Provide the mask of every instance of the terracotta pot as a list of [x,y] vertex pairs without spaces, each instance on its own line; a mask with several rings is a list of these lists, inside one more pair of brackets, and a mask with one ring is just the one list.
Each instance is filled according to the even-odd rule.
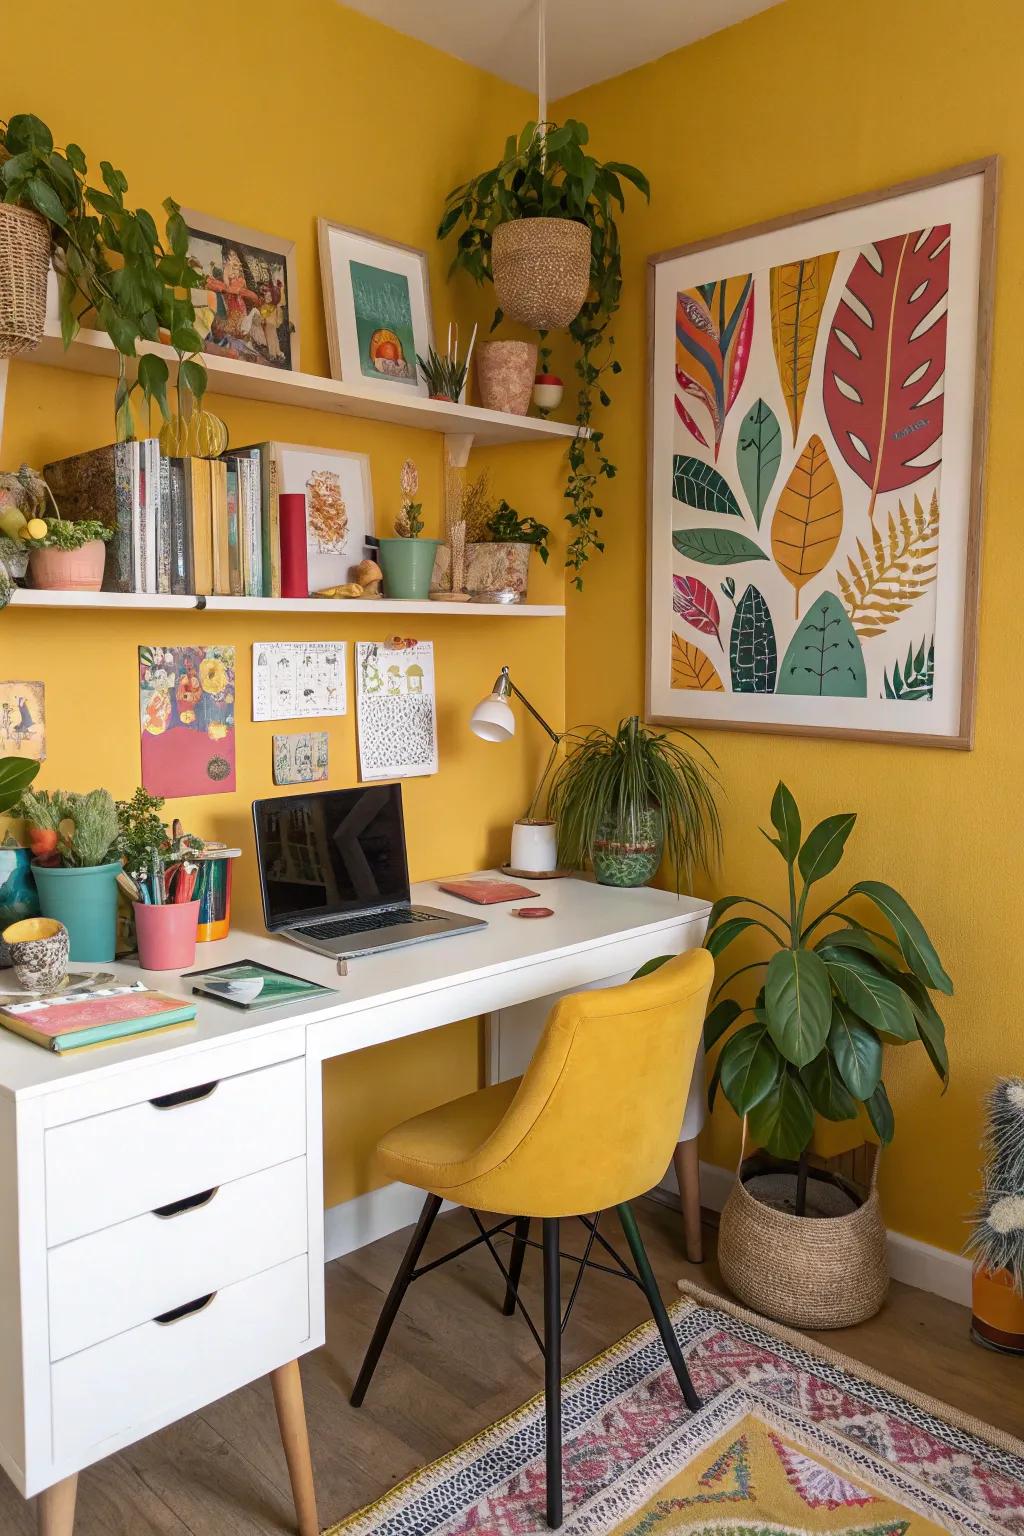
[[523,416],[527,414],[531,399],[538,352],[536,344],[519,341],[492,341],[481,343],[477,349],[477,373],[481,402],[485,409]]
[[494,230],[492,240],[492,274],[498,304],[507,318],[532,329],[549,330],[567,327],[577,316],[586,298],[590,282],[591,234],[588,226],[576,220],[542,217],[504,222]]
[[992,1348],[1012,1354],[1024,1354],[1024,1296],[1014,1289],[1012,1278],[1007,1269],[994,1272],[984,1269],[974,1271],[972,1289],[972,1334],[975,1339]]
[[64,550],[56,548],[33,549],[30,553],[29,566],[32,585],[37,589],[99,591],[103,580],[106,546],[102,540],[91,540],[75,550]]

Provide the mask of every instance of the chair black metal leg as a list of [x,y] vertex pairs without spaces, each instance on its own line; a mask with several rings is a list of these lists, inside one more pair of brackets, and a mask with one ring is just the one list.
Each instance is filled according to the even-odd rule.
[[687,1406],[694,1412],[702,1406],[689,1375],[682,1352],[658,1289],[634,1215],[628,1202],[616,1207],[640,1279],[660,1334]]
[[543,1240],[546,1464],[546,1515],[548,1528],[557,1529],[562,1525],[561,1365],[561,1310],[560,1287],[559,1222],[558,1218],[545,1218],[542,1223]]
[[510,1256],[509,1273],[503,1310],[504,1316],[513,1316],[516,1310],[516,1298],[522,1272],[530,1226],[530,1217],[517,1217]]
[[432,1194],[427,1197],[405,1255],[395,1277],[381,1313],[350,1399],[353,1406],[361,1406],[383,1349],[401,1305],[427,1238],[442,1204],[442,1198]]

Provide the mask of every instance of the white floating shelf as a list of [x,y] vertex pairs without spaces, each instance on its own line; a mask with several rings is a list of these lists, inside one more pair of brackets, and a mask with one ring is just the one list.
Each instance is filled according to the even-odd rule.
[[[397,390],[387,393],[365,386],[303,373],[279,370],[211,355],[203,357],[208,372],[210,393],[273,404],[330,412],[473,440],[475,447],[550,441],[566,442],[577,434],[574,424],[484,410],[474,406],[439,402]],[[106,333],[82,330],[68,350],[50,321],[39,347],[22,355],[19,360],[114,378],[117,372],[117,355]],[[152,353],[174,363],[176,356],[168,345],[139,342],[139,353]]]
[[258,598],[223,596],[206,597],[107,592],[55,591],[17,588],[11,598],[13,607],[136,610],[187,610],[209,612],[288,613],[371,618],[377,615],[412,615],[523,618],[565,618],[565,605],[543,604],[497,604],[419,600],[381,599],[377,600],[296,598]]

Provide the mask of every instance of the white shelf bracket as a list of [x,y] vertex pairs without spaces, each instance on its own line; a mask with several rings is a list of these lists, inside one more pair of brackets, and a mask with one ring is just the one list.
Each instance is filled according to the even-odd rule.
[[[9,367],[9,359],[5,357],[0,362],[0,453],[2,453],[6,398]],[[0,457],[0,463],[2,463],[2,457]]]
[[451,467],[457,469],[466,469],[474,439],[474,433],[446,433],[444,438],[445,446],[446,463]]

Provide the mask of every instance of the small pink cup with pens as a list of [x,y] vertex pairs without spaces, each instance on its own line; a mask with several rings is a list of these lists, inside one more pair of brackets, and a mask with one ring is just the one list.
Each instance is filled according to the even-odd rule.
[[200,904],[196,899],[158,904],[134,902],[134,909],[140,967],[147,970],[178,970],[189,967],[195,960],[199,911]]

